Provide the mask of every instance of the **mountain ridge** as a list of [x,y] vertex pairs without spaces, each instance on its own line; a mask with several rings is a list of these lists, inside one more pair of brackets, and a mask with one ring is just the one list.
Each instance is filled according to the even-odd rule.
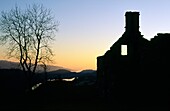
[[[6,60],[0,60],[0,69],[21,69],[19,66],[19,62],[15,62]],[[47,72],[55,71],[61,69],[71,71],[69,70],[71,69],[65,68],[61,66],[47,65]],[[39,65],[37,67],[37,72],[43,72],[44,71],[42,67]]]
[[[78,72],[74,71],[71,70],[71,69],[63,67],[63,66],[49,65],[47,65],[47,72],[54,72],[59,70],[61,72],[65,72],[69,71],[69,72],[84,73],[90,73],[95,71],[97,70],[89,69],[85,69]],[[19,66],[19,62],[10,61],[6,60],[0,60],[0,69],[20,69]],[[40,73],[44,71],[42,67],[39,65],[38,64],[37,71],[39,73]]]

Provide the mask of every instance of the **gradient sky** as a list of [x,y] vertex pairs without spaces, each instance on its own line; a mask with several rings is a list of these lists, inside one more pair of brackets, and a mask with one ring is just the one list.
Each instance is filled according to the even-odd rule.
[[[104,54],[117,39],[123,34],[125,25],[125,20],[124,16],[126,11],[140,11],[140,30],[145,39],[149,39],[154,37],[158,33],[170,33],[170,0],[0,0],[0,11],[4,10],[8,10],[12,8],[17,4],[19,7],[23,8],[30,4],[36,3],[45,5],[44,7],[51,9],[56,21],[60,22],[59,30],[56,34],[56,39],[51,46],[55,54],[54,59],[54,65],[62,66],[70,69],[74,71],[78,71],[86,69],[92,69],[96,70],[96,57]],[[1,47],[0,59],[7,59],[5,55],[5,51],[4,47]]]

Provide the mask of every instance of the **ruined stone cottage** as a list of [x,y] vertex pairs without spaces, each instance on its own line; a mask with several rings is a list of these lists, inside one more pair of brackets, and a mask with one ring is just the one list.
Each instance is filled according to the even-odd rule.
[[168,96],[169,90],[169,84],[170,62],[170,33],[159,33],[153,38],[150,41],[144,38],[139,29],[140,28],[139,23],[139,12],[126,12],[125,17],[125,31],[121,37],[114,43],[106,53],[102,56],[97,57],[97,82],[99,89],[100,94],[107,98],[107,99],[122,103],[123,102],[127,103],[129,102],[138,103],[144,101],[149,104],[151,102],[154,104],[159,104],[162,100],[164,104],[167,104],[164,100],[168,100],[169,94]]

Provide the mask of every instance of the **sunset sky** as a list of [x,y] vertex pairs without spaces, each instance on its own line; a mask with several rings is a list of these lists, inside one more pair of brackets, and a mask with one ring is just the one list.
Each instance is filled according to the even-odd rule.
[[[51,9],[52,13],[55,17],[55,21],[60,23],[59,30],[56,34],[55,40],[51,46],[55,54],[54,58],[54,65],[61,66],[71,69],[73,71],[78,71],[86,69],[92,69],[96,70],[96,57],[104,54],[117,39],[123,34],[125,25],[125,15],[124,17],[126,11],[140,11],[140,30],[145,39],[146,37],[149,41],[149,39],[154,37],[158,33],[170,33],[170,0],[0,0],[0,11],[5,10],[9,10],[17,4],[19,7],[23,8],[31,4],[35,3],[42,4],[46,8]],[[7,59],[5,55],[5,51],[6,51],[4,47],[0,47],[1,52],[0,53],[0,59]]]

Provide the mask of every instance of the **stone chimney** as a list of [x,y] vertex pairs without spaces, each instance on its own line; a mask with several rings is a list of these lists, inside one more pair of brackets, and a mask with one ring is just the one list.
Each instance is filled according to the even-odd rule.
[[125,22],[126,24],[125,28],[126,32],[139,32],[139,14],[140,16],[139,12],[126,12],[125,16],[126,16],[125,20],[127,21]]

